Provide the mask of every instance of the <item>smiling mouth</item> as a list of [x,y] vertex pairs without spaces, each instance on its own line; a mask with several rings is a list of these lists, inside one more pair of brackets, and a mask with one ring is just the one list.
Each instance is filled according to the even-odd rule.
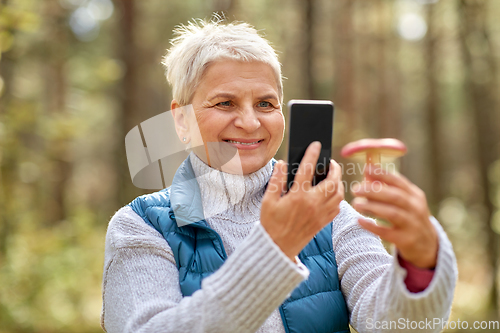
[[247,145],[251,145],[256,144],[263,141],[264,140],[259,140],[252,142],[242,142],[231,140],[224,140],[225,142],[238,144]]

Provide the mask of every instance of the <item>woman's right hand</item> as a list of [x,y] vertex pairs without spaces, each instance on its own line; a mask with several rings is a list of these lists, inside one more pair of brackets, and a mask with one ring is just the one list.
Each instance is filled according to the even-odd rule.
[[265,230],[279,247],[292,261],[317,233],[329,223],[340,211],[339,204],[344,198],[344,189],[341,179],[341,168],[334,160],[330,160],[330,168],[327,178],[315,186],[311,186],[318,158],[320,154],[321,146],[320,142],[312,142],[307,149],[295,176],[293,185],[287,193],[283,195],[286,189],[287,173],[287,164],[281,160],[277,162],[262,201],[260,221]]

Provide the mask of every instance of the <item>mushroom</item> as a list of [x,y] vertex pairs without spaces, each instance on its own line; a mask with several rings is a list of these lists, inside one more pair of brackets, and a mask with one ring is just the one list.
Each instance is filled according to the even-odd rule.
[[341,156],[346,158],[366,154],[366,164],[381,164],[381,155],[396,157],[404,156],[407,151],[407,149],[404,143],[396,139],[390,138],[385,138],[383,139],[362,139],[348,144],[343,147],[341,151]]
[[[381,155],[395,157],[399,157],[405,155],[407,149],[404,143],[396,139],[390,138],[385,138],[383,139],[362,139],[348,144],[343,147],[341,151],[341,156],[345,158],[359,156],[366,154],[366,165],[375,164],[381,164]],[[376,219],[383,224],[390,225],[382,220]]]

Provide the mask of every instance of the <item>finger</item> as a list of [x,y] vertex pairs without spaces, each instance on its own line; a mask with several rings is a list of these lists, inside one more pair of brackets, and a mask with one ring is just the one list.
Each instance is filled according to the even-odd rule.
[[286,171],[287,167],[285,163],[280,160],[275,164],[273,172],[271,177],[269,181],[264,195],[263,200],[270,200],[274,201],[278,200],[281,196],[284,189],[286,185]]
[[337,186],[336,191],[335,193],[327,193],[328,197],[327,196],[328,200],[326,204],[334,204],[338,205],[343,199],[344,201],[345,193],[344,186],[342,182],[339,182],[335,185]]
[[342,177],[342,171],[341,166],[334,160],[332,159],[330,160],[330,164],[329,177],[331,172],[331,178],[335,180],[336,181],[341,181]]
[[291,187],[298,187],[304,189],[309,189],[312,185],[312,179],[314,175],[315,169],[320,154],[321,146],[321,142],[315,141],[310,144],[306,150],[294,179],[294,183]]
[[327,196],[336,194],[339,190],[341,183],[341,168],[339,164],[332,159],[330,161],[329,171],[327,177],[318,184],[315,188],[316,191],[324,193]]
[[412,224],[412,220],[409,215],[406,211],[398,207],[391,205],[367,200],[364,198],[355,198],[353,202],[353,207],[359,212],[363,214],[368,214],[373,215],[386,220],[395,226],[399,228],[407,227],[408,225]]
[[405,191],[409,193],[413,192],[412,184],[407,178],[400,174],[390,173],[382,168],[371,165],[368,165],[365,170],[365,174],[366,178],[372,181],[379,181],[387,184],[393,186],[398,187]]
[[358,222],[359,224],[362,228],[371,232],[383,239],[390,242],[394,243],[396,239],[395,239],[397,235],[394,229],[389,227],[380,226],[371,220],[363,218],[358,218]]
[[413,210],[412,204],[410,200],[411,196],[405,191],[397,187],[393,186],[385,186],[382,182],[378,181],[373,182],[371,181],[365,181],[360,184],[352,189],[353,195],[359,197],[364,197],[369,200],[393,205],[401,208],[407,210]]
[[344,198],[345,194],[344,183],[337,178],[338,179],[336,183],[335,182],[336,189],[335,187],[335,192],[328,192],[329,188],[327,186],[325,195],[327,196],[327,200],[324,204],[328,207],[333,207],[337,209]]

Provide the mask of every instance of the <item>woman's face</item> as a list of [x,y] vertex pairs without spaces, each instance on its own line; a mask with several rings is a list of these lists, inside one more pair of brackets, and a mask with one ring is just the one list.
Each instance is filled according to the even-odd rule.
[[[282,142],[284,133],[284,119],[280,103],[275,75],[271,67],[265,63],[257,62],[242,62],[231,60],[222,60],[210,64],[206,70],[198,86],[192,99],[192,105],[199,130],[194,126],[190,126],[189,132],[192,146],[204,146],[209,153],[209,157],[195,149],[198,156],[208,164],[214,167],[218,167],[210,162],[210,148],[207,148],[207,143],[219,142],[216,146],[230,147],[233,152],[238,151],[243,174],[248,174],[258,170],[268,163],[270,159],[274,156]],[[222,169],[227,172],[238,173],[242,171]]]

